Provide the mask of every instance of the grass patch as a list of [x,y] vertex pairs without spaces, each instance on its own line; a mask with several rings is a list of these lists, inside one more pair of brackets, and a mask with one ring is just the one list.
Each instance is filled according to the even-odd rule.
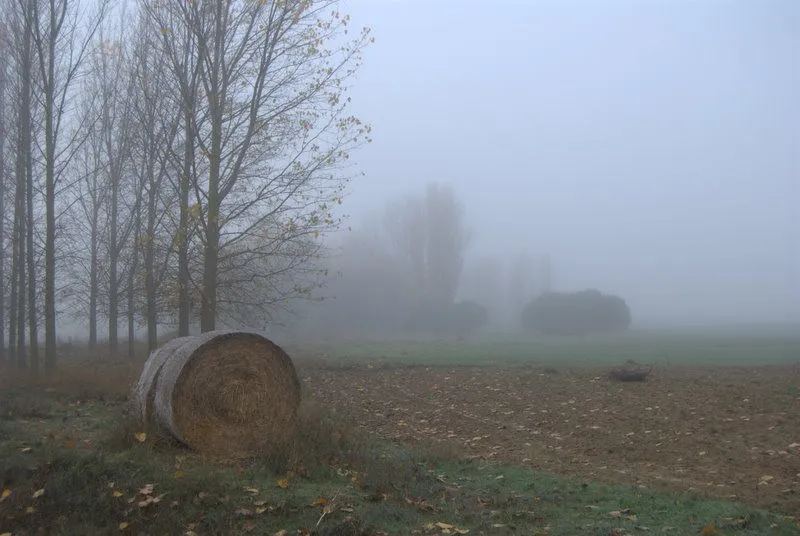
[[368,365],[384,368],[403,366],[517,366],[532,365],[545,367],[598,366],[614,366],[629,360],[644,364],[725,366],[730,365],[772,365],[797,363],[800,352],[800,337],[790,334],[674,332],[632,332],[624,335],[581,337],[476,340],[471,342],[440,341],[422,342],[352,342],[332,344],[302,344],[291,348],[291,354],[314,365],[345,369]]
[[10,494],[0,504],[1,529],[16,534],[33,534],[48,528],[50,534],[117,534],[121,526],[133,533],[183,534],[190,530],[198,534],[252,533],[269,535],[282,530],[312,534],[445,533],[450,526],[477,534],[636,534],[648,532],[683,534],[719,533],[797,535],[796,521],[729,503],[661,494],[635,488],[607,486],[566,480],[520,468],[450,460],[435,460],[389,447],[375,449],[376,455],[363,465],[320,468],[307,475],[276,474],[258,460],[237,466],[210,462],[179,454],[155,456],[143,446],[123,453],[96,451],[53,451],[35,459],[17,454],[5,457],[0,464],[0,474]]

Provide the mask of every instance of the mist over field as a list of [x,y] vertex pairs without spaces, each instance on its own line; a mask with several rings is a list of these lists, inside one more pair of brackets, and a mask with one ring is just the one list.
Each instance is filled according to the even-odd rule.
[[[117,341],[133,334],[154,346],[160,335],[225,327],[258,329],[288,337],[464,337],[478,333],[743,326],[794,330],[800,322],[800,8],[794,2],[496,2],[490,10],[480,3],[346,0],[306,11],[286,48],[286,60],[257,64],[259,39],[251,35],[221,86],[248,89],[225,97],[202,85],[203,48],[184,66],[176,51],[194,51],[208,35],[176,37],[172,4],[144,10],[139,2],[82,1],[80,18],[70,11],[70,32],[54,36],[59,46],[72,43],[76,54],[57,56],[50,86],[46,58],[35,51],[52,36],[35,33],[27,50],[22,15],[9,7],[4,13],[6,60],[3,67],[4,241],[2,304],[5,337],[70,338]],[[617,318],[605,327],[578,327],[580,314]],[[294,78],[280,78],[293,60],[309,67]],[[37,317],[35,334],[17,334],[12,328]],[[325,47],[319,35],[303,49],[312,29],[327,28]],[[539,297],[551,294],[563,301],[532,305]],[[232,38],[250,35],[242,18]],[[213,158],[216,131],[222,132],[218,159]],[[575,309],[554,320],[559,306]],[[259,84],[274,84],[271,92],[258,92]],[[52,85],[52,106],[43,99]]]
[[356,105],[375,125],[375,142],[357,157],[367,175],[353,184],[347,206],[354,226],[370,225],[370,217],[383,209],[385,198],[423,189],[427,180],[452,184],[463,204],[471,241],[465,257],[465,272],[486,257],[507,264],[522,253],[550,256],[556,290],[595,288],[623,296],[634,313],[634,325],[796,324],[800,317],[800,100],[800,6],[790,2],[501,2],[488,11],[467,2],[353,2],[354,20],[369,21],[378,37],[353,92]]

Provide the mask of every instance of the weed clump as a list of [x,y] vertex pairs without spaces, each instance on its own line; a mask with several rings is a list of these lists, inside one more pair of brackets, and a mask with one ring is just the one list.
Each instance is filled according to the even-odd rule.
[[613,368],[608,373],[608,378],[613,381],[624,382],[645,382],[652,370],[654,366],[644,367],[630,360],[624,366]]

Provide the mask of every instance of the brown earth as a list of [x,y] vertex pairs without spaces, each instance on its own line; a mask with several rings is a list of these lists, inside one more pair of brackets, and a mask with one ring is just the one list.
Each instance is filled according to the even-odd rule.
[[655,369],[645,383],[612,383],[600,369],[470,368],[447,369],[418,367],[383,369],[365,367],[338,371],[301,364],[300,371],[309,393],[379,437],[407,444],[450,448],[469,457],[515,463],[556,473],[599,481],[638,485],[654,489],[691,492],[699,495],[729,499],[791,515],[800,515],[800,370],[797,366],[700,368],[674,367]]

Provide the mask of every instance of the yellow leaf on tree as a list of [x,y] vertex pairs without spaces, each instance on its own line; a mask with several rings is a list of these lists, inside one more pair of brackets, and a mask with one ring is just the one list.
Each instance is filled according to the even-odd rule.
[[289,487],[289,480],[287,479],[279,479],[277,482],[277,486],[282,489],[285,489]]
[[141,443],[145,442],[147,438],[147,434],[144,432],[137,432],[139,433],[134,433],[134,437],[137,441]]

